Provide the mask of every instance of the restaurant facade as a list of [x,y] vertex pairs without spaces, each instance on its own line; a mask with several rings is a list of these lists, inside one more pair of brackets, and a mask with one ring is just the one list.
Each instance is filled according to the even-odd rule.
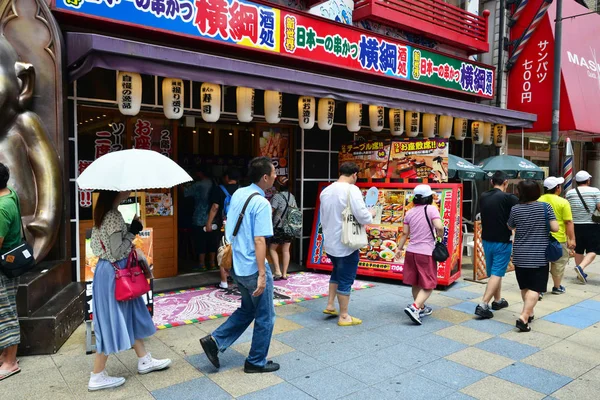
[[[347,1],[337,0],[321,3],[218,0],[56,0],[49,4],[41,0],[3,0],[0,4],[0,31],[24,61],[35,66],[42,90],[31,107],[43,121],[62,162],[65,199],[61,233],[47,259],[63,264],[62,277],[45,299],[49,303],[71,286],[72,298],[85,299],[85,286],[72,286],[92,279],[95,259],[86,246],[92,225],[94,193],[78,190],[75,179],[91,162],[109,152],[130,148],[155,150],[173,159],[192,173],[201,168],[217,181],[231,165],[244,171],[249,160],[256,156],[270,156],[276,167],[279,183],[290,185],[304,216],[302,237],[293,243],[293,262],[306,266],[314,240],[318,192],[323,185],[336,179],[340,152],[350,144],[374,147],[373,143],[423,139],[426,143],[438,139],[447,152],[473,160],[476,153],[494,155],[506,147],[506,129],[533,126],[536,115],[489,106],[482,102],[494,98],[496,69],[468,58],[489,50],[487,14],[480,16],[441,1],[427,0],[415,10],[413,2]],[[141,212],[148,232],[142,240],[151,254],[156,279],[193,273],[194,256],[189,239],[190,206],[182,188],[139,192]],[[448,190],[462,195],[462,201],[454,199],[453,224],[461,225],[462,204],[469,201],[471,186],[457,184]],[[428,181],[429,174],[405,180],[404,185]],[[49,347],[30,345],[29,353],[52,351]],[[35,288],[25,281],[26,296],[34,296]],[[65,300],[65,309],[79,306]],[[80,318],[75,312],[64,321]]]

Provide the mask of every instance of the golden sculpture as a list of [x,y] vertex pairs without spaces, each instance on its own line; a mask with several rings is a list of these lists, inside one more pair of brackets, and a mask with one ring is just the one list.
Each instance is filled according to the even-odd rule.
[[8,41],[0,34],[0,161],[9,167],[11,178],[8,185],[16,190],[20,198],[21,210],[28,240],[34,249],[34,257],[38,262],[44,258],[53,246],[60,228],[63,205],[63,191],[62,168],[56,151],[38,115],[29,110],[34,97],[35,77],[35,68],[30,64],[18,62],[16,53]]

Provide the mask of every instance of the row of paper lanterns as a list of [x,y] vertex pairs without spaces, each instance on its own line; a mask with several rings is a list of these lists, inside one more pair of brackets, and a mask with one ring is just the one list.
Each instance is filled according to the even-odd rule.
[[[391,136],[402,136],[405,132],[407,137],[417,137],[421,132],[424,138],[432,138],[437,135],[442,138],[449,138],[453,135],[456,140],[467,139],[469,123],[467,119],[427,113],[422,114],[416,111],[396,109],[389,109],[388,116]],[[313,129],[316,122],[320,130],[329,130],[333,127],[335,108],[335,100],[330,98],[322,98],[317,101],[314,97],[300,96],[298,100],[298,118],[300,127],[304,129]],[[137,73],[119,72],[117,82],[117,98],[120,112],[125,115],[137,115],[141,109],[142,86],[141,76]],[[163,105],[165,116],[170,119],[181,119],[184,111],[184,87],[182,79],[164,78],[162,85]],[[201,89],[201,115],[205,122],[213,123],[219,121],[221,109],[221,85],[202,82]],[[506,126],[478,121],[471,121],[471,138],[475,144],[504,146],[506,134]],[[254,89],[245,87],[236,87],[236,105],[237,117],[240,122],[247,123],[253,121],[255,93]],[[264,97],[265,120],[271,124],[279,124],[282,114],[282,92],[265,90]],[[359,103],[349,102],[346,105],[346,125],[349,132],[357,132],[361,129],[363,105]],[[369,126],[372,132],[381,132],[384,128],[385,110],[383,106],[369,105]]]

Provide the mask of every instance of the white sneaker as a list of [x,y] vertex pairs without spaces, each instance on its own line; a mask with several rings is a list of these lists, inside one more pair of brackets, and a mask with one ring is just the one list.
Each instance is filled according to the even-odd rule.
[[169,359],[162,359],[160,360],[152,358],[149,352],[145,357],[138,359],[138,374],[146,374],[155,371],[162,370],[166,368],[173,362]]
[[112,377],[107,374],[105,370],[97,374],[92,373],[88,385],[88,391],[94,391],[118,387],[124,384],[126,380],[122,377]]

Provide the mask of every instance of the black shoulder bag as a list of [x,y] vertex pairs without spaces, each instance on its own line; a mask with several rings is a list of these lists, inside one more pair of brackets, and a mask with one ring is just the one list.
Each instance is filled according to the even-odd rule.
[[433,229],[431,222],[427,213],[427,206],[425,206],[424,209],[426,219],[435,242],[435,246],[432,255],[433,259],[437,262],[442,262],[446,261],[449,257],[449,253],[446,246],[440,241],[438,239]]
[[600,223],[600,214],[595,212],[590,211],[590,210],[583,198],[578,188],[576,187],[575,189],[584,207],[588,213],[591,213],[591,218],[594,223]]
[[22,240],[18,245],[5,253],[0,255],[0,270],[9,278],[16,278],[31,270],[35,265],[35,260],[33,256],[33,250],[26,240],[24,229],[21,217],[21,213],[20,204],[18,196],[15,191],[16,203],[21,224],[21,230]]

